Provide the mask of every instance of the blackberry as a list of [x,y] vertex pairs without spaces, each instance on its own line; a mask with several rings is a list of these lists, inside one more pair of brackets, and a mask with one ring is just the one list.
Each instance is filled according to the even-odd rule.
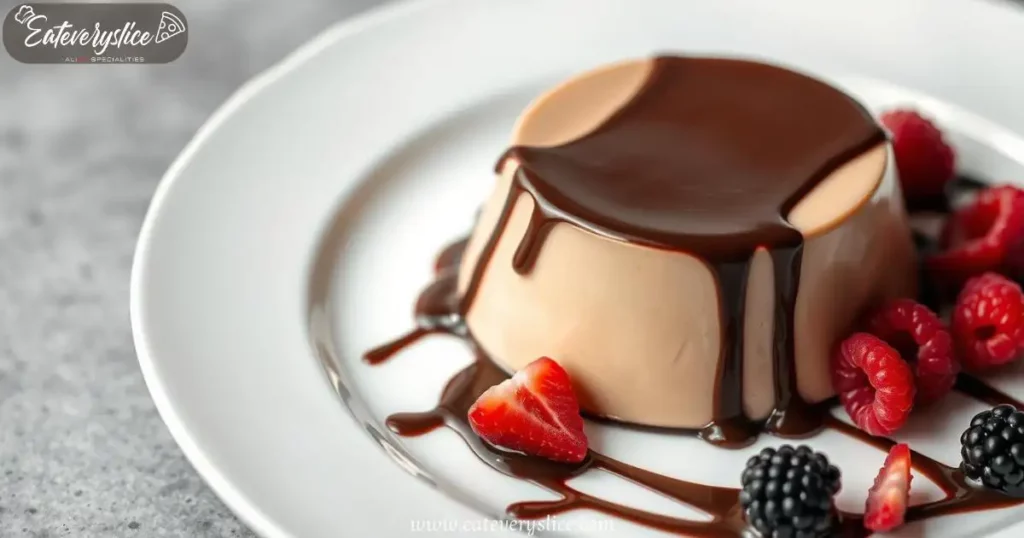
[[999,491],[1014,497],[1024,497],[1024,413],[1012,406],[1004,404],[982,412],[974,416],[969,427],[961,436],[961,456],[963,461],[961,468],[966,477],[981,484],[985,487]]
[[841,488],[840,472],[823,454],[815,452],[805,445],[795,448],[789,445],[783,445],[777,449],[767,448],[749,459],[741,477],[742,486],[740,500],[747,523],[758,531],[762,537],[781,538],[816,538],[829,535],[829,530],[838,522],[833,506],[833,497]]

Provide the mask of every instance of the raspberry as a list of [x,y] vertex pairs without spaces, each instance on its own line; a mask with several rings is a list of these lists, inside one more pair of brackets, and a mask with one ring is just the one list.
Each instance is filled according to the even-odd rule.
[[967,278],[989,271],[1010,271],[1020,256],[1015,255],[1018,251],[1024,235],[1024,191],[1013,186],[999,186],[981,191],[972,203],[954,213],[947,222],[942,235],[943,251],[928,258],[927,267],[938,279],[948,284],[963,283]]
[[898,352],[876,336],[865,333],[855,333],[839,344],[832,356],[832,377],[833,385],[844,407],[857,426],[871,435],[882,436],[890,434],[902,427],[908,417],[913,406],[915,391],[914,376],[909,366],[900,356]]
[[952,316],[952,332],[956,346],[965,367],[977,371],[1007,363],[1015,359],[1024,344],[1024,295],[1019,285],[996,273],[986,273],[969,280],[959,294]]
[[897,299],[882,305],[867,321],[867,331],[881,339],[898,351],[903,359],[912,365],[916,382],[916,404],[924,405],[937,401],[946,395],[952,388],[960,368],[954,354],[952,337],[944,324],[932,310],[910,299]]
[[893,110],[882,115],[881,122],[890,132],[897,166],[905,197],[909,199],[923,197],[941,195],[946,184],[955,174],[955,155],[951,147],[946,143],[940,130],[930,121],[914,110]]

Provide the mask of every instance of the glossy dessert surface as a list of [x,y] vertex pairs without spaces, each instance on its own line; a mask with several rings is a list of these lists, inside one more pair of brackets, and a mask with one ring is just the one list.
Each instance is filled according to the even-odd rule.
[[[827,362],[830,346],[868,306],[886,297],[913,296],[914,254],[889,145],[875,123],[857,103],[829,86],[785,69],[737,60],[667,58],[623,62],[579,75],[539,97],[523,114],[513,131],[512,149],[500,163],[495,188],[485,203],[459,269],[458,290],[468,327],[479,347],[510,372],[541,356],[554,357],[571,373],[584,411],[642,425],[700,429],[718,419],[765,420],[782,410],[785,362],[793,361],[796,391],[789,398],[813,404],[833,396]],[[780,280],[789,276],[795,295],[787,317]],[[729,397],[728,376],[741,391]],[[780,324],[794,327],[788,335],[780,333]]]

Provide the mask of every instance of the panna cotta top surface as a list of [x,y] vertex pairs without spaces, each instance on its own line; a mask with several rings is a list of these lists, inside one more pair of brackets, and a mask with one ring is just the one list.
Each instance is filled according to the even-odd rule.
[[[831,172],[884,140],[884,133],[867,111],[847,95],[816,79],[782,68],[744,60],[700,58],[661,57],[607,69],[601,77],[644,78],[635,92],[594,129],[562,144],[535,146],[525,139],[509,152],[517,160],[536,195],[574,221],[643,244],[698,252],[717,259],[747,260],[755,247],[799,242],[799,236],[784,217],[796,203]],[[610,92],[613,88],[594,90],[602,81],[591,78],[588,84],[577,82],[576,92]],[[540,121],[545,109],[527,112],[525,122]]]

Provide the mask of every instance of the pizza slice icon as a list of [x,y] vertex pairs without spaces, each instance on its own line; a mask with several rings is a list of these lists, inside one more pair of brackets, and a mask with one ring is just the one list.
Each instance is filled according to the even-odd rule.
[[160,22],[155,39],[155,43],[161,43],[175,36],[185,32],[186,28],[181,19],[172,13],[166,12],[162,12]]

